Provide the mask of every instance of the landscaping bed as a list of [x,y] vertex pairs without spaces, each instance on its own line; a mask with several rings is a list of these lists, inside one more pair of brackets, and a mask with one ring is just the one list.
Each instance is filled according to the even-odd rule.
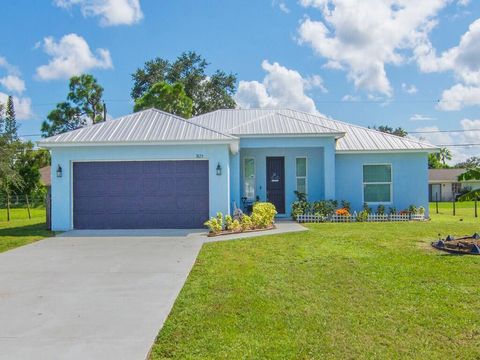
[[277,212],[273,204],[264,202],[258,202],[253,205],[252,215],[244,214],[239,208],[235,209],[233,217],[229,215],[224,215],[220,212],[218,212],[216,217],[212,217],[209,221],[205,222],[205,226],[209,227],[209,237],[242,233],[247,232],[262,231],[274,229],[274,219]]

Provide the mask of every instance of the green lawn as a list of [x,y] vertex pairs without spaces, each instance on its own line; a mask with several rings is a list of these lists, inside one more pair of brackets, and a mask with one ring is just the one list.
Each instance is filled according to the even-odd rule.
[[151,359],[175,358],[180,359],[389,359],[480,359],[480,256],[453,256],[432,249],[429,244],[439,233],[461,235],[480,231],[480,220],[473,218],[472,204],[462,204],[457,217],[450,217],[448,205],[442,206],[440,215],[433,214],[433,220],[425,223],[311,224],[308,232],[205,244],[183,289],[152,350]]
[[10,223],[6,221],[7,218],[5,209],[0,209],[0,253],[20,246],[25,245],[52,235],[53,233],[45,229],[45,209],[39,208],[31,209],[32,219],[28,219],[28,214],[26,209],[12,209],[11,219]]

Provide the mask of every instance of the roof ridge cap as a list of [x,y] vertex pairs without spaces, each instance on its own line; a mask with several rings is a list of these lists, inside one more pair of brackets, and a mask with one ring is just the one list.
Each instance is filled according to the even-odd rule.
[[345,134],[345,132],[344,131],[340,131],[329,127],[311,122],[306,120],[298,119],[288,115],[277,112],[278,115],[297,121],[307,123],[314,126],[330,130],[334,132],[335,133],[341,133]]

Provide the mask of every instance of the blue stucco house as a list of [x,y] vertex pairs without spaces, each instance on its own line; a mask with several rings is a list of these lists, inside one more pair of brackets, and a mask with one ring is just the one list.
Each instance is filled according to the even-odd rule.
[[50,149],[52,156],[52,178],[51,185],[53,230],[90,229],[198,228],[210,216],[214,216],[216,212],[231,213],[235,205],[240,207],[257,199],[274,203],[280,216],[289,216],[291,205],[295,198],[294,190],[307,193],[309,200],[333,199],[350,201],[353,209],[360,210],[365,202],[374,207],[380,204],[401,210],[412,204],[428,208],[428,153],[438,150],[433,145],[395,136],[321,116],[293,110],[239,109],[219,110],[187,120],[155,109],[150,109],[48,138],[39,142],[39,146]]

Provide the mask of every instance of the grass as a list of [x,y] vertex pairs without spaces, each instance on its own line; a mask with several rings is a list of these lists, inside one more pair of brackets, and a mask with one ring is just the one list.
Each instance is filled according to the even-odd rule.
[[412,223],[310,224],[308,232],[205,244],[192,271],[152,349],[151,359],[373,359],[424,359],[480,359],[480,292],[479,288],[480,256],[453,256],[432,249],[429,244],[439,233],[461,235],[480,231],[480,221],[472,216],[471,205],[460,205],[459,216],[450,216],[447,204],[441,207],[441,215],[433,214],[430,222]]
[[52,235],[53,233],[45,229],[45,209],[41,208],[31,209],[32,219],[28,219],[28,214],[26,209],[11,209],[11,221],[7,223],[6,210],[4,209],[0,209],[0,253],[17,247],[25,245]]

